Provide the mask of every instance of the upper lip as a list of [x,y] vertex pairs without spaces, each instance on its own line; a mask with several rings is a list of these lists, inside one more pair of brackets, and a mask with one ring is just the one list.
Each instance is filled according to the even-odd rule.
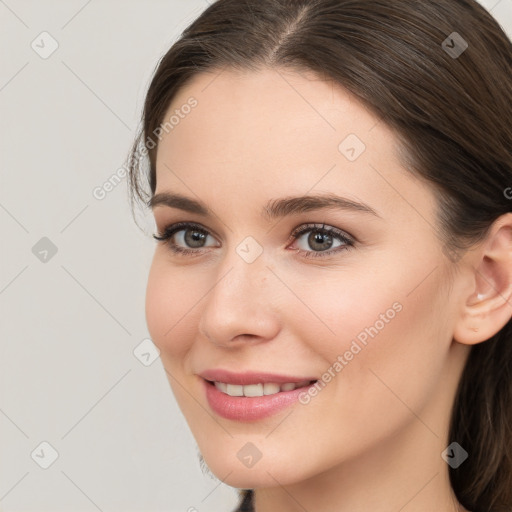
[[253,372],[235,373],[228,370],[218,369],[210,369],[204,371],[199,374],[202,378],[209,381],[226,383],[227,384],[246,385],[262,383],[274,383],[278,384],[291,383],[299,383],[305,381],[313,381],[317,380],[316,377],[283,375],[273,374],[266,372]]

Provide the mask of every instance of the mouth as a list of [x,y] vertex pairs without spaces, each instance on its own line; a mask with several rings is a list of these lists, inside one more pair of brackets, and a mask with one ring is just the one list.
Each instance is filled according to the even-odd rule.
[[214,386],[220,392],[232,397],[258,397],[274,395],[285,392],[293,391],[297,389],[307,388],[318,381],[316,380],[305,380],[298,382],[281,383],[283,384],[269,382],[252,384],[247,385],[233,384],[223,382],[206,380],[205,380],[210,386]]
[[305,380],[293,382],[264,382],[245,384],[236,384],[202,378],[206,400],[212,412],[226,419],[238,422],[250,422],[259,421],[279,413],[285,409],[298,403],[302,394],[307,393],[319,380]]

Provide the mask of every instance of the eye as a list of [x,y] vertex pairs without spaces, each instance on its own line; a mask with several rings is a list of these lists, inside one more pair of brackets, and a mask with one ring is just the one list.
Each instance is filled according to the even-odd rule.
[[[293,239],[298,241],[306,249],[298,247],[297,252],[306,257],[326,257],[353,247],[355,242],[351,236],[334,227],[327,227],[323,224],[307,224],[295,230],[291,235]],[[207,251],[202,250],[207,247],[215,247],[215,244],[209,246],[205,244],[209,237],[215,240],[208,230],[197,224],[186,222],[181,222],[165,228],[163,232],[152,236],[157,240],[165,243],[171,251],[177,254],[196,256]],[[308,232],[309,236],[301,240]],[[308,246],[313,250],[308,250]]]
[[[301,241],[303,249],[299,247],[298,252],[307,257],[325,257],[330,256],[341,251],[346,250],[354,246],[354,240],[349,235],[338,229],[333,227],[325,227],[325,224],[309,224],[301,227],[292,233],[292,237],[300,243]],[[310,234],[306,237],[303,236],[308,233]],[[300,239],[304,237],[304,241]],[[308,251],[308,247],[312,249]],[[336,240],[339,242],[337,245]]]
[[[201,249],[208,246],[204,245],[209,236],[213,238],[206,229],[196,224],[186,222],[182,222],[166,227],[163,232],[153,236],[156,240],[164,242],[173,252],[181,254],[197,255],[202,253]],[[174,240],[176,239],[180,245]]]

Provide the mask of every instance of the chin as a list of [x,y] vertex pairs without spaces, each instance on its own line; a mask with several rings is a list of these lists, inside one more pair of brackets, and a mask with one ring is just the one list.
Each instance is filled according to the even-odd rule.
[[[232,487],[242,489],[250,489],[274,487],[278,485],[289,485],[294,483],[290,475],[272,468],[266,472],[265,468],[260,467],[259,469],[254,468],[250,469],[235,467],[227,468],[226,466],[225,471],[214,472],[215,476],[225,484]],[[231,471],[233,472],[226,477],[226,475]]]
[[[291,485],[307,478],[307,474],[299,474],[294,471],[298,467],[286,463],[281,456],[275,455],[264,456],[251,466],[243,463],[243,454],[241,455],[242,461],[237,457],[238,449],[234,453],[234,457],[227,457],[228,451],[220,453],[203,453],[203,458],[210,471],[220,480],[227,485],[235,488],[248,489],[271,487],[278,485]],[[302,465],[300,469],[303,470],[307,469]]]

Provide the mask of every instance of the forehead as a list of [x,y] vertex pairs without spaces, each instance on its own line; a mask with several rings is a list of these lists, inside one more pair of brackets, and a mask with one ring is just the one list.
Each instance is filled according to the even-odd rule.
[[[271,197],[306,193],[313,190],[340,194],[346,197],[373,200],[376,210],[397,208],[397,197],[404,194],[413,202],[417,193],[424,194],[425,188],[400,164],[397,154],[397,140],[392,131],[351,94],[334,82],[326,81],[311,73],[267,69],[243,72],[224,69],[196,75],[175,97],[164,118],[164,122],[174,114],[176,123],[160,140],[157,156],[157,191],[176,189],[182,192],[199,191],[207,203],[236,187],[245,199],[259,198],[262,202]],[[184,107],[191,102],[191,97],[195,103],[193,108]]]
[[[308,148],[329,148],[337,152],[339,143],[348,133],[357,134],[362,140],[377,125],[378,119],[365,108],[354,96],[334,82],[322,80],[311,72],[296,72],[288,70],[263,68],[257,71],[239,71],[224,69],[199,74],[178,92],[168,109],[164,120],[183,110],[190,113],[180,115],[179,123],[172,129],[176,146],[190,141],[198,155],[216,153],[229,145],[230,151],[238,147],[240,153],[260,153],[263,146],[266,153],[272,152],[275,157],[289,149],[296,151],[296,146],[306,144]],[[192,97],[198,102],[192,110],[186,106]],[[202,144],[194,144],[194,140],[200,140]],[[222,140],[222,147],[217,146]]]

